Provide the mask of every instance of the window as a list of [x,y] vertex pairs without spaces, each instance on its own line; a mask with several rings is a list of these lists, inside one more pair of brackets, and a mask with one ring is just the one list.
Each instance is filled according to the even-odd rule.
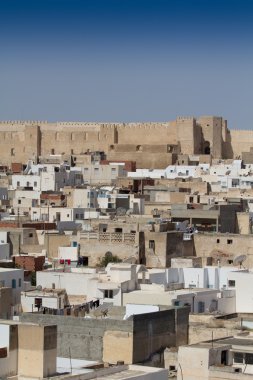
[[231,287],[235,287],[235,280],[228,280],[228,286]]
[[14,148],[11,148],[11,156],[14,156],[15,155],[15,151]]
[[20,279],[19,277],[18,286],[21,287],[21,282],[22,284],[21,279],[21,277]]
[[94,172],[96,176],[97,175],[99,174],[99,168],[94,168]]
[[220,243],[220,239],[217,239],[216,243],[219,244]]
[[37,181],[34,182],[34,187],[37,187]]
[[155,250],[155,241],[153,240],[149,240],[149,248]]
[[39,310],[42,304],[42,298],[35,298],[35,304],[34,302],[35,306],[35,308],[36,306]]
[[221,350],[221,364],[223,365],[227,365],[228,350],[227,352],[227,350],[223,350],[222,352]]
[[246,353],[245,356],[245,364],[253,364],[253,354],[251,353]]
[[233,264],[233,260],[228,260],[228,264]]
[[238,187],[239,185],[239,179],[232,179],[232,187]]
[[105,290],[104,293],[104,298],[108,298],[112,299],[113,297],[113,290]]
[[233,356],[234,362],[235,363],[241,363],[242,365],[243,361],[243,353],[239,352],[234,352],[234,358]]
[[15,289],[16,287],[16,279],[12,279],[12,288]]
[[33,233],[29,233],[29,238],[32,238],[33,237]]
[[17,181],[17,187],[21,186],[20,185],[20,181]]
[[54,155],[55,154],[55,150],[53,149],[51,149],[51,154]]
[[205,310],[205,303],[203,301],[199,301],[198,304],[198,311],[199,313],[203,313]]
[[227,244],[232,244],[233,242],[233,240],[231,239],[227,239]]
[[21,199],[19,199],[18,202],[18,204],[21,204]]

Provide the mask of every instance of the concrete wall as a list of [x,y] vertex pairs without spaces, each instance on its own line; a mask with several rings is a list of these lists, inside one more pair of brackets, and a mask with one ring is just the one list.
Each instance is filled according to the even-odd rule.
[[[103,360],[103,341],[105,332],[108,331],[131,333],[133,332],[133,321],[126,321],[111,319],[86,319],[75,317],[67,317],[43,315],[27,314],[23,314],[20,319],[23,321],[37,322],[47,324],[57,324],[58,331],[57,338],[57,356],[69,357],[69,347],[71,347],[71,354],[72,358],[94,360]],[[120,360],[120,353],[118,353],[119,360]],[[107,355],[106,359],[109,359]]]
[[[46,315],[24,314],[20,317],[21,321],[37,322],[45,324],[56,324],[58,329],[57,342],[57,352],[58,356],[69,357],[69,347],[71,347],[71,354],[73,358],[83,358],[93,360],[104,360],[111,363],[121,360],[132,361],[132,363],[136,363],[148,361],[154,353],[162,351],[167,347],[173,346],[179,342],[187,343],[187,335],[185,334],[188,323],[188,308],[182,308],[182,314],[176,315],[175,308],[149,314],[134,315],[130,320],[102,319],[85,319],[76,317],[66,317]],[[177,340],[176,333],[181,330],[179,338]],[[120,347],[120,343],[128,345],[124,348]],[[179,324],[176,330],[176,320]],[[117,351],[115,347],[121,348]]]

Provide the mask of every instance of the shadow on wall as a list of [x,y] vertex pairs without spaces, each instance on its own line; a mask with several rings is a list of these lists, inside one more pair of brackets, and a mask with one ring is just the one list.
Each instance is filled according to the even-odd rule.
[[226,141],[222,140],[222,145],[223,157],[226,159],[232,159],[234,156],[234,154],[231,142],[231,135],[229,130],[227,130],[226,135]]

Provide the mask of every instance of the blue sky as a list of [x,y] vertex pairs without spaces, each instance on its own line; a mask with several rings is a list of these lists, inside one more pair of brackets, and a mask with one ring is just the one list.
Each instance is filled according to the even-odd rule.
[[197,115],[211,114],[225,116],[230,128],[248,129],[253,127],[252,117],[253,61],[253,0],[62,0],[0,0],[0,120],[12,119],[98,121],[164,121],[173,119],[179,115]]

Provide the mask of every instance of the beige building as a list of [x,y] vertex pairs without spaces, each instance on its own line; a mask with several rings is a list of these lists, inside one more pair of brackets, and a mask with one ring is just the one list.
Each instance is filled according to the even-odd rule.
[[40,156],[45,157],[51,155],[80,155],[94,151],[104,151],[110,161],[118,159],[137,161],[137,167],[161,168],[175,162],[179,153],[187,155],[211,155],[215,158],[232,158],[250,150],[253,145],[253,133],[249,131],[228,131],[227,122],[222,117],[206,116],[197,118],[191,117],[178,117],[175,121],[156,123],[110,123],[60,122],[52,123],[37,121],[14,121],[0,122],[0,146],[2,154],[2,164],[9,165],[14,162],[26,163],[30,159],[37,160]]
[[195,380],[199,379],[204,380],[216,380],[221,379],[225,380],[232,379],[236,380],[245,379],[252,379],[253,373],[253,355],[252,346],[253,340],[251,334],[244,332],[246,333],[241,333],[236,336],[214,341],[204,342],[187,346],[180,346],[178,353],[178,363],[177,380]]

